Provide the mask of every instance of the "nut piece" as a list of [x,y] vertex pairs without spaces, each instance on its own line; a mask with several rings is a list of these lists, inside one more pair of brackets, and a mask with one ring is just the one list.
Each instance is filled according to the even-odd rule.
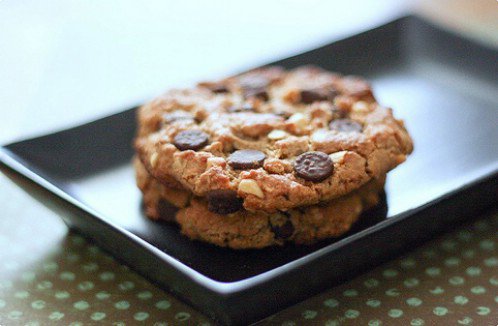
[[224,158],[218,157],[209,157],[207,161],[207,166],[208,170],[210,168],[220,166],[218,167],[225,168],[226,166],[226,162]]
[[366,113],[370,112],[370,108],[369,104],[363,101],[357,101],[359,102],[355,102],[352,106],[352,111],[358,113]]
[[348,151],[339,151],[341,152],[336,152],[329,155],[329,156],[334,163],[336,163],[341,162]]
[[302,113],[294,113],[287,121],[288,123],[292,123],[296,125],[298,128],[303,129],[307,127],[309,123],[309,122],[306,116]]
[[285,131],[281,130],[273,130],[268,134],[268,138],[272,140],[279,140],[283,139],[288,135]]
[[238,191],[254,195],[260,198],[264,198],[264,194],[259,186],[255,180],[249,179],[242,179],[238,186]]
[[155,152],[151,155],[150,160],[150,164],[152,168],[155,168],[158,160],[158,154],[159,153]]

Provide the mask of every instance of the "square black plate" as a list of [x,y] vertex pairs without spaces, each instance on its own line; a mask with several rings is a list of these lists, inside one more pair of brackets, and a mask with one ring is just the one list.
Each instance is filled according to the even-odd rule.
[[62,217],[69,226],[88,237],[142,274],[186,300],[220,322],[228,324],[250,323],[348,278],[422,241],[485,208],[496,205],[498,166],[498,52],[439,29],[415,17],[405,17],[369,31],[275,63],[289,68],[305,64],[315,64],[334,71],[365,76],[372,81],[379,101],[395,108],[396,115],[404,119],[414,139],[416,150],[407,162],[389,174],[384,202],[369,213],[344,237],[307,247],[290,246],[261,250],[233,251],[191,241],[181,236],[175,226],[151,222],[143,216],[130,162],[133,152],[131,145],[135,129],[135,109],[130,110],[68,130],[8,145],[1,149],[0,161],[49,191],[46,195],[66,209]]

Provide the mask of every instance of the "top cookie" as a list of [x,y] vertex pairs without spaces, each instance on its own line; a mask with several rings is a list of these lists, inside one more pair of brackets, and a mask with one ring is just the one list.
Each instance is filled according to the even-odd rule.
[[194,195],[208,197],[209,209],[219,213],[228,214],[243,208],[252,211],[260,210],[270,212],[314,204],[336,198],[358,188],[373,178],[381,176],[401,163],[412,150],[412,142],[402,122],[393,117],[391,109],[383,107],[376,102],[369,84],[358,77],[344,76],[307,66],[289,71],[276,67],[263,68],[219,81],[200,83],[195,88],[169,91],[139,109],[138,118],[139,123],[135,147],[141,160],[151,175],[169,186],[192,191]]

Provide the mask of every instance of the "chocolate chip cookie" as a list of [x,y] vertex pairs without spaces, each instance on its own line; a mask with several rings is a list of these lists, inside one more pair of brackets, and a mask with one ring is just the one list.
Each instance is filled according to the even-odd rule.
[[[201,83],[194,88],[169,91],[140,108],[138,115],[138,129],[135,145],[138,156],[148,172],[161,184],[188,192],[191,196],[198,197],[182,215],[184,219],[198,209],[207,208],[212,216],[232,214],[240,210],[249,219],[263,219],[261,212],[270,214],[329,201],[345,195],[382,176],[402,162],[412,150],[412,141],[401,121],[394,118],[391,110],[378,104],[368,83],[361,78],[336,74],[314,67],[303,67],[288,71],[275,67],[259,69],[218,81]],[[185,229],[185,233],[194,236],[194,231]]]
[[347,232],[363,211],[377,204],[385,180],[385,176],[373,179],[358,189],[346,195],[324,203],[271,213],[263,212],[251,212],[240,208],[236,210],[232,209],[230,194],[221,189],[216,202],[221,208],[223,213],[215,213],[208,207],[210,203],[209,199],[196,197],[184,190],[172,188],[164,185],[150,175],[140,162],[136,159],[137,182],[144,195],[143,199],[146,212],[149,217],[178,223],[182,233],[192,239],[204,241],[220,246],[238,249],[261,248],[274,245],[281,245],[287,242],[299,244],[310,244],[322,239],[339,236]]

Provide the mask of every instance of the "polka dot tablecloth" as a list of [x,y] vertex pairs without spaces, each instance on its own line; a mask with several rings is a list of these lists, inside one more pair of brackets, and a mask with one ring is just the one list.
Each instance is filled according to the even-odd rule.
[[[20,189],[11,187],[15,192],[6,194],[2,202],[4,212],[17,213],[4,215],[0,220],[0,325],[176,325],[216,325],[212,320],[155,286],[78,235],[70,232],[55,215]],[[405,255],[335,288],[327,289],[321,294],[280,312],[259,323],[263,325],[378,325],[498,325],[498,212],[490,212],[475,221],[430,242]],[[0,175],[0,183],[12,181]],[[30,204],[19,205],[23,201]]]

